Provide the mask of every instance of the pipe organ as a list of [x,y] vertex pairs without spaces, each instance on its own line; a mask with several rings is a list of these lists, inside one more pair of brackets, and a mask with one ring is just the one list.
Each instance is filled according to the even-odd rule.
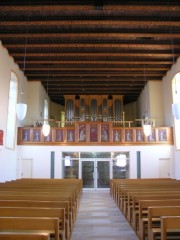
[[99,121],[103,122],[112,121],[119,121],[123,120],[123,96],[119,95],[70,95],[66,95],[64,96],[65,100],[65,115],[66,121]]

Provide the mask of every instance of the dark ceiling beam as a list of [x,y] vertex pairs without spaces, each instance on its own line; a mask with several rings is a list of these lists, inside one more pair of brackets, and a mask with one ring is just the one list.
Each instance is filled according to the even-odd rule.
[[[140,90],[143,85],[144,87],[145,82],[146,81],[139,83],[134,83],[130,82],[132,83],[127,82],[129,83],[114,82],[110,82],[106,83],[106,82],[93,83],[93,84],[89,82],[89,83],[85,82],[84,81],[83,86],[108,86],[106,85],[111,84],[111,86],[118,86],[122,87],[127,86],[129,87],[134,86],[140,86]],[[56,87],[69,87],[69,83],[65,83],[61,82],[61,86],[59,83],[50,83],[50,87],[51,91],[52,89],[56,89]],[[73,83],[73,87],[76,86],[74,87],[79,87],[80,84],[83,84],[81,83]],[[41,82],[45,84],[43,85],[47,85],[47,82],[43,81],[45,82]]]
[[172,27],[179,27],[180,25],[180,19],[175,21],[170,20],[168,19],[163,21],[153,20],[133,20],[135,19],[129,20],[47,20],[47,18],[44,19],[46,20],[30,20],[26,21],[20,20],[22,21],[10,20],[1,20],[0,22],[0,26],[13,26],[15,27],[20,26],[24,26],[29,28],[33,26],[36,27],[41,26],[39,27],[56,26],[61,27],[66,26],[67,29],[68,25],[71,29],[76,26],[81,26],[84,28],[86,28],[90,26],[93,26],[97,28],[105,26],[108,27],[108,25],[111,29],[112,27],[125,28],[129,27],[137,29],[138,28],[145,28],[149,29],[152,27],[153,29],[159,27],[163,28],[167,28],[167,26]]
[[[98,61],[74,61],[68,60],[70,61],[64,60],[53,60],[55,61],[51,62],[51,65],[58,64],[68,64],[79,65],[83,64],[102,65],[107,65],[111,66],[115,64],[120,64],[126,65],[124,64],[135,65],[143,65],[148,64],[148,65],[152,64],[169,65],[173,63],[171,60],[163,60],[157,61],[159,60],[154,61],[146,59],[145,60],[139,61],[132,60],[116,61],[115,60],[113,61],[104,60]],[[44,60],[40,59],[42,60],[26,60],[26,63],[31,64],[50,64],[49,60]],[[24,63],[23,59],[16,62],[22,64]]]
[[[121,72],[123,73],[108,72],[104,73],[104,72],[101,73],[97,72],[93,73],[93,72],[88,73],[84,72],[83,73],[69,72],[66,72],[62,73],[51,73],[50,77],[55,76],[79,76],[81,73],[81,76],[107,76],[108,73],[111,76],[120,76],[118,77],[125,76],[132,76],[132,72],[128,73],[125,73]],[[36,73],[26,73],[26,76],[47,76],[47,73],[40,73],[42,74]],[[163,74],[161,73],[148,73],[148,76],[160,76]],[[143,71],[142,73],[135,73],[136,76],[144,76],[144,75]]]
[[[119,57],[141,57],[151,58],[149,57],[158,58],[172,58],[172,53],[165,53],[167,52],[161,53],[154,53],[156,52],[148,53],[128,53],[130,52],[124,53],[93,53],[95,52],[91,53],[44,53],[33,53],[27,52],[26,55],[28,57],[38,58],[41,57],[62,57],[71,57],[71,59],[74,57],[97,57]],[[13,56],[16,57],[24,57],[24,53],[14,53],[13,51]],[[175,56],[179,56],[180,54],[180,53],[175,53]]]
[[[0,11],[5,12],[13,12],[22,13],[22,12],[27,14],[28,12],[33,14],[33,12],[46,11],[47,13],[62,11],[69,11],[67,12],[80,11],[93,10],[94,8],[93,4],[78,4],[77,1],[73,4],[61,4],[62,5],[53,4],[35,5],[29,4],[29,3],[19,6],[15,4],[11,5],[9,5],[7,1],[1,1]],[[129,14],[140,12],[144,14],[146,12],[151,15],[153,13],[162,13],[162,11],[169,13],[170,12],[174,13],[178,12],[179,14],[180,10],[180,6],[176,3],[174,5],[172,1],[169,1],[169,4],[165,4],[165,1],[163,5],[162,6],[162,2],[158,5],[157,1],[156,0],[154,5],[152,2],[148,5],[147,1],[145,5],[141,2],[137,4],[132,4],[128,5],[128,1],[127,4],[123,1],[124,2],[113,3],[113,1],[111,1],[112,3],[108,5],[104,4],[103,10],[105,11],[106,10],[121,11],[122,13],[129,12]]]
[[[42,71],[46,72],[57,71],[73,71],[73,70],[77,71],[81,70],[86,71],[104,71],[104,68],[102,67],[96,66],[98,67],[80,67],[82,66],[76,67],[52,67],[49,69],[46,68],[48,67],[36,67],[38,68],[32,67],[28,67],[27,65],[26,69],[26,73],[28,71],[35,71],[39,72]],[[122,67],[116,67],[106,68],[106,71],[125,71],[132,71],[136,72],[144,70],[144,68],[143,66],[138,68]],[[164,71],[168,70],[168,67],[161,67],[157,68],[153,67],[146,67],[146,71]]]
[[[104,80],[100,80],[103,78],[106,83],[110,83],[114,81],[125,83],[137,84],[136,83],[137,81],[142,83],[145,84],[145,81],[144,76],[136,76],[132,75],[130,76],[124,76],[121,78],[117,76],[99,76],[99,78],[98,79],[94,79],[95,77],[94,75],[92,79],[89,75],[88,78],[89,81],[93,80],[92,81],[92,83],[97,81],[99,82]],[[55,81],[60,84],[64,81],[69,83],[70,84],[75,82],[79,82],[79,84],[82,84],[84,80],[85,83],[87,81],[82,79],[84,79],[85,78],[80,78],[83,80],[79,80],[78,81],[77,76],[73,76],[73,79],[71,76],[71,80],[68,81],[67,77],[63,77],[64,76],[60,77],[55,77],[49,78],[49,84],[51,84],[51,80],[53,82]],[[46,84],[47,82],[47,78],[44,78],[44,76],[41,77],[41,76],[37,78],[35,75],[35,77],[31,76],[28,80],[33,81],[38,81],[42,82]],[[151,81],[158,81],[162,80],[161,77],[162,76],[154,77],[146,75],[146,80]],[[116,78],[118,80],[113,80]],[[110,80],[107,80],[108,79]]]
[[[30,43],[26,45],[27,50],[31,48],[36,49],[46,49],[52,48],[57,49],[68,49],[66,48],[74,49],[78,49],[82,51],[83,49],[87,51],[88,50],[100,49],[105,49],[109,51],[115,49],[127,49],[130,51],[134,49],[135,50],[141,50],[145,49],[146,51],[149,50],[161,50],[165,51],[169,50],[169,52],[172,48],[171,44],[138,44],[140,43],[132,44],[125,43],[113,44],[107,44],[103,43],[96,44],[92,43],[75,43],[77,44],[69,43],[62,43],[58,44],[46,43],[36,43],[34,44]],[[9,49],[16,49],[20,48],[24,49],[24,44],[22,43],[14,44],[4,43],[4,46],[8,48]],[[180,49],[180,44],[174,44],[174,49]]]
[[[121,40],[119,39],[126,40],[142,40],[140,41],[157,40],[167,39],[171,40],[173,38],[174,40],[180,38],[180,32],[178,33],[172,33],[172,34],[165,32],[167,33],[145,33],[147,32],[137,33],[130,32],[122,33],[99,33],[95,32],[87,33],[53,33],[49,32],[45,33],[33,33],[29,32],[28,34],[28,38],[33,39],[40,38],[41,40],[44,38],[51,38],[49,39],[56,38],[60,38],[64,39],[64,38],[68,39],[73,40],[78,38],[79,41],[82,41],[84,39],[89,39],[91,42],[94,38],[96,41],[102,39],[103,41],[105,37],[106,40]],[[6,38],[8,39],[12,38],[12,39],[16,38],[17,39],[21,38],[25,39],[27,35],[26,33],[21,33],[15,32],[17,33],[0,33],[0,38],[2,39]]]

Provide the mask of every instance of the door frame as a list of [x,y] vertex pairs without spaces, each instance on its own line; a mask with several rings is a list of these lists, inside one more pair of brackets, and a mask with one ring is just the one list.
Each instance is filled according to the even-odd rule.
[[98,158],[86,158],[84,159],[80,159],[79,175],[79,176],[82,180],[82,162],[89,161],[94,162],[94,174],[93,172],[94,178],[93,176],[94,180],[94,188],[82,188],[85,190],[109,190],[109,188],[98,188],[97,183],[98,177],[97,166],[98,168],[97,163],[101,161],[102,162],[109,162],[109,179],[111,179],[112,175],[112,162],[110,158],[106,159],[102,158],[104,159]]

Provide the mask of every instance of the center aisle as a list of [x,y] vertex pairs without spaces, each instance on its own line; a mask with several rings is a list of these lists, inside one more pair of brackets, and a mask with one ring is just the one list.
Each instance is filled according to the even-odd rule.
[[95,191],[91,192],[84,191],[81,196],[80,207],[71,238],[71,240],[122,240],[136,240],[138,239],[134,232],[125,218],[116,205],[114,201],[110,195],[109,191]]

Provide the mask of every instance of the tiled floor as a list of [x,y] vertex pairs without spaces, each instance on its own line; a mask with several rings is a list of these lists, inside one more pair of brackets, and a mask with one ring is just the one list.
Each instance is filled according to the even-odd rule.
[[78,214],[72,235],[71,240],[136,240],[138,239],[128,223],[120,211],[117,207],[114,201],[111,197],[109,191],[99,191],[87,192],[87,191],[82,194],[80,206]]

